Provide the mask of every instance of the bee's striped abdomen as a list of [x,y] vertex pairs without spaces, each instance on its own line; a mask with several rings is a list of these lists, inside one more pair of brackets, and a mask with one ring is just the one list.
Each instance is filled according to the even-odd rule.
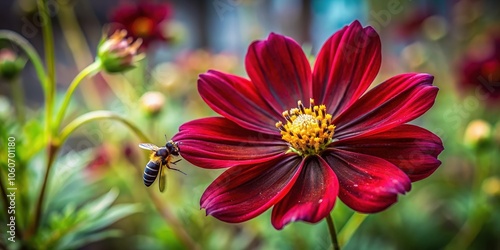
[[144,172],[143,178],[144,184],[148,187],[153,183],[156,178],[157,177],[160,165],[152,161],[149,161],[146,166]]

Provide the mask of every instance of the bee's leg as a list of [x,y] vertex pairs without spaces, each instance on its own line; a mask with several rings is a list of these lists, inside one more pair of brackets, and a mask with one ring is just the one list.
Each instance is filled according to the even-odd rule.
[[166,165],[167,168],[173,170],[183,173],[184,175],[188,175],[187,174],[180,170],[175,168],[173,168],[168,165]]
[[175,165],[177,163],[183,159],[178,159],[180,160],[177,160],[173,162],[170,162]]

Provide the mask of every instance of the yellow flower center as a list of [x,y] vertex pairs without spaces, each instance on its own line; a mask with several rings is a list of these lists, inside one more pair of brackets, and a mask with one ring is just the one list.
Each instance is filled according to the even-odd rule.
[[140,17],[133,21],[131,29],[135,36],[142,37],[147,37],[151,35],[154,26],[154,22],[149,18],[145,17]]
[[293,108],[288,111],[283,111],[283,116],[287,122],[284,123],[280,121],[276,123],[276,127],[281,130],[282,139],[289,143],[290,147],[290,151],[294,152],[302,156],[316,155],[322,152],[332,141],[335,127],[332,123],[332,115],[327,113],[325,105],[314,105],[314,100],[310,98],[310,107],[306,108],[299,99],[298,104],[298,108]]

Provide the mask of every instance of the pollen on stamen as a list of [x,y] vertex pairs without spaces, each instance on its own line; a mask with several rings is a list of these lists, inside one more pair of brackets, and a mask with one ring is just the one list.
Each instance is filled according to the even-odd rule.
[[326,112],[326,105],[314,105],[314,100],[310,98],[310,104],[309,109],[305,107],[300,100],[297,103],[297,108],[292,108],[283,112],[282,114],[286,121],[284,123],[280,121],[276,123],[276,127],[279,129],[283,139],[290,145],[290,151],[295,152],[303,156],[318,154],[325,149],[328,144],[332,142],[335,127],[332,123],[332,116]]
[[301,111],[301,112],[305,114],[306,112],[305,113],[305,108],[301,101],[299,99],[298,104],[298,106]]

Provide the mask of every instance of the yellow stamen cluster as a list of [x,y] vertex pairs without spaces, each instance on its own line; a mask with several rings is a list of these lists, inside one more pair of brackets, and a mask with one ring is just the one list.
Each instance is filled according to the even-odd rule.
[[120,54],[125,55],[129,54],[134,55],[136,54],[142,43],[142,39],[138,38],[134,41],[132,37],[127,37],[127,31],[122,29],[123,30],[118,30],[113,33],[109,38],[108,40],[110,41],[111,45],[110,44],[111,49],[113,49],[117,50]]
[[332,123],[332,116],[326,112],[326,105],[314,105],[314,100],[310,98],[310,107],[306,108],[299,99],[298,104],[298,108],[293,108],[288,111],[283,111],[283,116],[287,122],[285,124],[280,121],[276,123],[276,127],[281,130],[282,139],[288,142],[290,146],[290,150],[304,156],[319,154],[328,144],[332,142],[335,127]]
[[142,43],[142,39],[138,38],[134,42],[132,37],[127,37],[127,30],[117,30],[108,38],[103,40],[99,46],[97,56],[101,63],[103,69],[109,73],[123,72],[134,67],[134,65],[138,60],[142,59],[143,55],[137,53]]
[[154,23],[150,18],[146,17],[140,17],[135,20],[134,21],[131,26],[132,33],[137,36],[145,37],[150,36],[154,27]]

